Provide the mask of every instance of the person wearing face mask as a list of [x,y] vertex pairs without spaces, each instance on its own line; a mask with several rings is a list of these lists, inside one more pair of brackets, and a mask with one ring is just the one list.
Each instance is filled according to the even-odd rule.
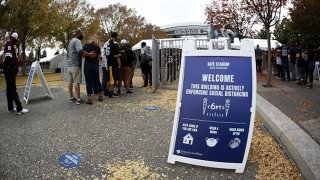
[[[75,37],[69,42],[67,50],[67,55],[68,75],[69,82],[68,83],[68,87],[70,98],[69,102],[71,103],[76,102],[77,106],[78,105],[82,104],[82,101],[80,97],[80,84],[82,80],[81,63],[82,65],[82,57],[91,57],[93,58],[97,56],[97,53],[93,51],[91,52],[84,51],[83,48],[81,41],[83,38],[83,31],[79,29],[75,31]],[[75,94],[74,96],[73,92],[73,88],[74,88]]]
[[[11,35],[7,40],[4,46],[4,72],[6,83],[6,90],[8,109],[9,112],[17,112],[17,114],[23,114],[29,112],[29,110],[22,107],[22,105],[17,92],[16,83],[16,78],[18,71],[18,61],[16,47],[16,43],[18,38],[18,34],[15,32],[11,34]],[[15,108],[13,103],[15,103],[16,107]]]

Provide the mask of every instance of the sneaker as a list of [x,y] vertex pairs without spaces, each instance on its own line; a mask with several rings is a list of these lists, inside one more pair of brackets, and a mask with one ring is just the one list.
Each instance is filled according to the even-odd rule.
[[29,110],[24,108],[20,111],[16,113],[19,115],[24,114],[29,112]]
[[130,91],[126,91],[126,95],[131,95],[129,94],[135,93],[133,91],[129,90]]
[[108,96],[109,95],[109,91],[105,91],[104,94],[104,96]]
[[14,107],[12,110],[8,110],[9,113],[12,113],[17,111],[18,110]]
[[83,103],[82,99],[77,99],[76,101],[76,105],[81,105]]
[[77,99],[73,97],[69,100],[69,104],[70,103],[76,102]]
[[119,93],[113,93],[113,97],[119,97],[120,96]]

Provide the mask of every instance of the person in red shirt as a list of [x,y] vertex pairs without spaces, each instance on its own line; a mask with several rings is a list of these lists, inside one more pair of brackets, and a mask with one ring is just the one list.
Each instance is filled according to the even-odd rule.
[[[18,34],[14,32],[11,35],[6,42],[4,46],[4,69],[3,67],[6,83],[6,90],[8,109],[9,112],[17,112],[17,114],[23,114],[29,112],[29,110],[24,108],[23,108],[18,95],[16,85],[16,78],[18,71],[18,60],[16,50],[16,43],[18,38]],[[17,104],[16,105],[16,108],[15,108],[13,103]]]

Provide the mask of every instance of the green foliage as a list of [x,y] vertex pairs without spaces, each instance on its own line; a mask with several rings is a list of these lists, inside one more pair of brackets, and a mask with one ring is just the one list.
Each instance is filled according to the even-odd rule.
[[5,14],[1,17],[7,20],[3,24],[5,30],[11,32],[16,31],[19,35],[19,40],[22,47],[23,62],[27,61],[25,57],[25,52],[27,44],[32,42],[34,38],[39,37],[45,37],[49,36],[51,29],[51,24],[53,18],[50,17],[51,13],[51,6],[50,6],[53,2],[53,0],[16,0],[12,1],[7,1],[7,10]]
[[254,36],[255,39],[267,39],[267,32],[265,28],[261,28],[263,29],[260,29],[260,31],[255,31]]
[[56,0],[57,6],[55,10],[57,15],[54,17],[56,26],[54,27],[53,34],[55,36],[56,40],[61,42],[63,48],[67,48],[67,46],[70,41],[74,36],[74,32],[79,28],[83,30],[84,34],[84,41],[88,41],[92,36],[98,32],[99,26],[99,21],[92,6],[91,7],[87,0]]
[[289,25],[290,21],[288,19],[284,18],[281,22],[276,25],[273,34],[277,40],[281,43],[285,43],[286,44],[290,43],[291,45],[291,36],[293,33]]
[[290,9],[290,15],[292,20],[290,24],[290,27],[295,30],[296,37],[298,37],[298,41],[303,44],[307,46],[315,46],[319,47],[320,45],[320,25],[319,21],[320,13],[319,8],[320,10],[320,5],[319,0],[297,0],[293,1],[293,8]]

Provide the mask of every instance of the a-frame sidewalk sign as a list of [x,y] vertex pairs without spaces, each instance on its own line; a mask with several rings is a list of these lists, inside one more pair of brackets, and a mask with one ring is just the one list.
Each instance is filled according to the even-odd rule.
[[231,169],[235,169],[236,173],[243,173],[248,156],[254,125],[256,97],[256,79],[254,47],[253,42],[244,40],[242,41],[240,50],[228,50],[227,40],[209,40],[209,50],[197,50],[195,40],[185,40],[183,44],[181,69],[173,128],[168,158],[169,163],[181,162],[196,165],[216,168]]
[[25,89],[24,93],[24,97],[23,98],[26,103],[27,104],[28,104],[29,98],[30,95],[33,78],[35,73],[37,73],[37,75],[40,81],[41,86],[43,90],[46,94],[46,95],[52,99],[54,99],[54,98],[51,92],[50,88],[49,88],[44,76],[40,65],[38,61],[36,61],[32,63],[29,73]]

